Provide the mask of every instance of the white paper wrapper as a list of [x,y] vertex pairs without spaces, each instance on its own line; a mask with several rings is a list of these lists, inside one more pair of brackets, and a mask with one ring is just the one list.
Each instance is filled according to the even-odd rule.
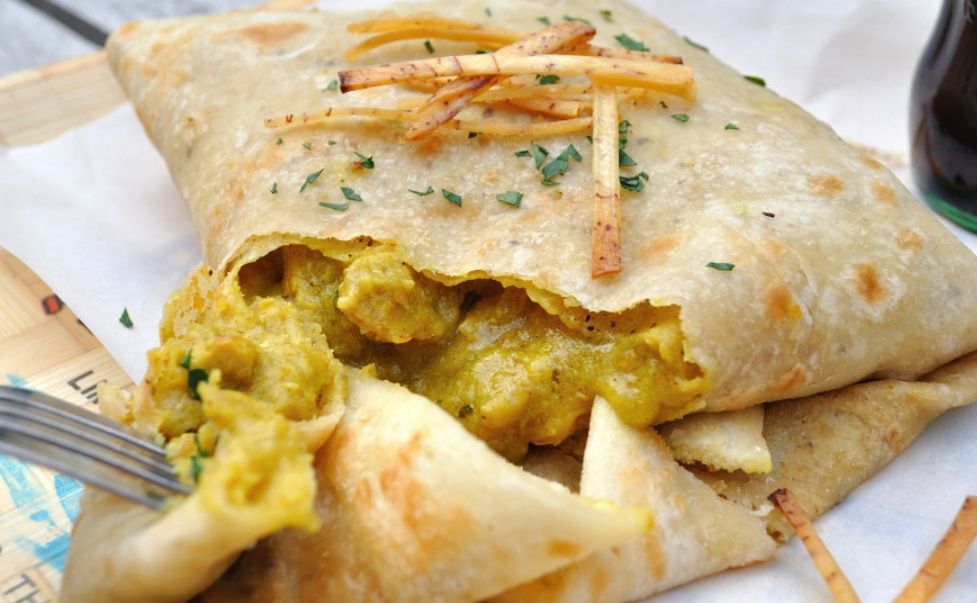
[[[162,161],[145,136],[131,109],[125,107],[47,144],[21,149],[0,149],[0,244],[21,258],[54,288],[100,339],[134,380],[141,379],[145,369],[145,351],[157,343],[156,328],[164,302],[201,256],[187,213]],[[835,126],[846,139],[904,155],[908,144],[907,110],[910,78],[940,4],[937,0],[839,0],[814,3],[711,0],[645,0],[639,4],[745,73],[764,76],[769,86]],[[920,440],[877,477],[868,482],[817,524],[821,534],[865,601],[890,600],[917,569],[942,534],[967,493],[977,493],[977,406],[953,411],[929,427]],[[827,600],[827,591],[796,540],[765,565],[723,574],[663,595],[664,601],[742,601]],[[937,599],[945,601],[977,601],[977,550],[971,550]],[[117,320],[126,307],[135,325],[130,331]],[[953,229],[975,251],[977,236]],[[357,6],[382,6],[383,0],[370,0]]]

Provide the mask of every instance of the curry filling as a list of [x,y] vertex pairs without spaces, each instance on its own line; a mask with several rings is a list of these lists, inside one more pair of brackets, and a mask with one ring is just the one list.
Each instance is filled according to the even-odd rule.
[[530,444],[556,445],[584,427],[595,395],[605,398],[628,424],[644,426],[699,409],[708,383],[698,366],[686,360],[677,308],[642,305],[621,313],[590,313],[555,296],[519,283],[476,278],[452,282],[413,270],[395,246],[366,240],[352,243],[312,243],[284,247],[242,268],[235,278],[220,279],[199,273],[167,303],[161,331],[162,345],[151,352],[148,378],[160,416],[159,431],[169,439],[197,430],[208,421],[194,389],[194,380],[207,379],[264,401],[290,421],[307,421],[345,394],[344,365],[373,368],[378,377],[399,383],[435,402],[495,450],[513,461],[522,458]]

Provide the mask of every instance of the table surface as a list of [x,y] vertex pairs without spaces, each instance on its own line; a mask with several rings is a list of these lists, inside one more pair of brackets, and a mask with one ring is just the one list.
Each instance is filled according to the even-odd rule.
[[59,0],[0,0],[0,76],[27,69],[36,68],[91,52],[100,49],[99,37],[132,20],[183,15],[212,13],[254,6],[255,0]]

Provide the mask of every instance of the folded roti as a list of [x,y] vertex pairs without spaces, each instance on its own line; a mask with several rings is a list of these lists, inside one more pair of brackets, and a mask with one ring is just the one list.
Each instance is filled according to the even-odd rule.
[[[608,2],[620,27],[601,27],[595,42],[611,47],[620,28],[658,53],[679,54],[695,71],[698,101],[622,106],[630,125],[628,153],[649,177],[645,190],[623,200],[623,273],[596,280],[589,277],[591,170],[569,169],[556,188],[542,185],[531,161],[516,156],[530,141],[446,132],[420,143],[406,143],[390,124],[358,121],[275,131],[263,127],[263,117],[331,106],[394,106],[412,93],[388,87],[341,95],[330,84],[344,66],[345,26],[363,14],[243,13],[128,24],[112,35],[107,48],[113,68],[191,209],[207,263],[169,302],[147,380],[155,406],[147,416],[132,416],[178,444],[177,466],[187,468],[189,439],[215,421],[194,402],[193,372],[266,404],[294,427],[282,447],[315,449],[329,429],[308,429],[345,399],[348,406],[334,436],[316,453],[318,533],[284,531],[259,543],[206,594],[210,600],[307,600],[313,598],[476,599],[563,569],[572,576],[592,552],[622,584],[607,600],[646,595],[712,571],[766,557],[771,546],[759,521],[747,513],[763,493],[764,475],[745,478],[743,488],[723,487],[723,472],[699,473],[728,503],[674,462],[656,434],[636,429],[698,411],[737,411],[770,401],[812,395],[880,376],[913,379],[977,348],[977,258],[940,225],[888,172],[796,106],[752,83],[628,4]],[[596,436],[580,490],[627,501],[622,489],[647,493],[664,520],[646,543],[669,543],[664,574],[640,575],[635,568],[659,559],[638,546],[619,563],[608,549],[641,531],[640,512],[596,505],[507,464],[454,422],[449,413],[514,461],[532,444],[557,444],[587,424],[592,396],[568,416],[522,415],[542,384],[569,396],[574,375],[545,352],[577,346],[593,329],[645,355],[616,357],[609,366],[651,372],[646,409],[607,400],[629,427],[615,422],[603,402],[595,411]],[[597,7],[581,0],[559,2],[496,0],[492,19],[529,32],[540,27],[536,17],[568,14],[602,22]],[[127,532],[113,518],[114,504],[96,501],[86,506],[77,534],[104,559],[109,543],[98,536]],[[478,378],[492,387],[484,404],[452,406],[441,388],[422,388],[414,371],[434,369],[450,387]],[[105,586],[84,580],[83,550],[74,548],[65,592],[76,601],[101,600],[131,578],[123,572]],[[838,478],[823,473],[799,490],[842,481],[817,503],[823,511],[893,456],[893,447]],[[778,453],[808,464],[826,439],[809,452],[786,444],[799,427],[768,415],[763,427],[778,480]],[[672,489],[731,518],[728,526],[714,526],[716,543],[687,533],[711,525],[692,510],[677,515],[659,497]],[[477,21],[484,18],[482,5],[419,2],[397,8],[402,13],[430,12]],[[475,522],[441,523],[463,505],[458,497],[519,530],[496,533]],[[340,363],[377,367],[382,376],[422,390],[430,401],[389,383],[343,377]],[[714,421],[756,444],[757,411]],[[369,62],[427,56],[421,44],[405,43],[371,53]],[[892,412],[890,423],[914,436],[935,415]],[[573,144],[587,165],[591,149],[582,134],[541,139],[550,150]],[[185,593],[192,595],[234,556],[223,549]],[[650,469],[614,481],[626,447]],[[338,212],[318,204],[339,199],[343,185],[363,199]],[[396,463],[410,465],[387,489],[370,489]],[[135,596],[171,598],[170,586],[148,582]],[[398,456],[385,442],[406,443],[418,433],[426,445]],[[524,193],[518,210],[497,202],[494,195],[507,189]],[[573,463],[563,459],[551,477],[573,484]],[[427,188],[450,190],[464,200],[457,206],[436,194],[418,195]],[[233,542],[238,551],[267,533],[262,527]],[[213,464],[221,463],[224,440],[215,438]],[[876,433],[855,421],[851,438]],[[492,332],[492,353],[466,341],[481,342]],[[433,354],[427,341],[454,337]],[[712,261],[734,264],[732,271],[709,268]],[[789,403],[816,408],[817,396]],[[423,524],[408,521],[416,510],[426,512]],[[668,117],[672,110],[689,115],[684,123]],[[393,541],[422,554],[406,557]],[[533,434],[508,441],[516,427]],[[907,400],[886,394],[879,405]],[[469,466],[451,454],[466,450]]]
[[[450,279],[477,275],[535,288],[592,311],[620,312],[645,303],[679,310],[686,360],[698,366],[709,382],[708,392],[684,409],[726,410],[830,390],[874,375],[918,376],[977,348],[977,258],[917,202],[889,171],[846,144],[800,108],[746,79],[626,2],[608,2],[616,21],[655,52],[682,56],[693,67],[699,99],[688,107],[671,98],[672,111],[652,103],[621,107],[634,141],[627,147],[638,167],[649,174],[648,187],[623,201],[623,274],[592,280],[589,271],[592,180],[589,169],[570,169],[557,188],[541,185],[531,163],[513,156],[530,142],[527,140],[448,133],[421,144],[402,141],[402,129],[373,121],[272,131],[263,126],[264,117],[339,105],[396,106],[397,100],[417,93],[386,87],[342,95],[328,89],[338,70],[347,66],[341,55],[351,43],[345,27],[363,14],[250,13],[133,23],[118,30],[108,42],[109,60],[186,199],[211,268],[224,270],[305,238],[395,242],[415,269]],[[538,16],[567,13],[602,23],[595,5],[580,0],[493,3],[493,21],[529,32],[539,28]],[[399,12],[484,20],[483,6],[419,2],[395,8]],[[381,49],[362,61],[381,62],[429,55],[419,42]],[[340,198],[341,182],[365,199],[347,211],[327,211],[316,201]],[[573,143],[589,166],[590,146],[581,134],[542,140],[550,150]],[[459,194],[465,202],[459,208],[436,194],[418,197],[429,185]],[[518,212],[494,200],[505,189],[525,194]],[[599,27],[595,42],[614,47],[619,27]],[[705,267],[710,261],[734,263],[735,270],[724,272]],[[357,169],[358,154],[372,157],[376,168]],[[305,178],[324,169],[309,191],[300,191]],[[678,109],[690,116],[685,124],[668,117]]]
[[295,531],[278,533],[242,556],[236,567],[200,598],[206,602],[285,601],[475,601],[649,531],[651,514],[640,505],[620,505],[576,495],[555,483],[535,477],[500,458],[429,401],[396,385],[372,379],[353,379],[347,411],[330,441],[320,452],[316,463],[322,530],[314,535]]
[[615,602],[636,600],[715,572],[768,559],[774,552],[774,541],[767,535],[763,521],[741,506],[723,499],[676,462],[662,439],[652,430],[638,430],[624,424],[605,401],[597,399],[592,413],[581,483],[581,494],[650,508],[656,519],[656,530],[636,537],[494,598],[497,602]]

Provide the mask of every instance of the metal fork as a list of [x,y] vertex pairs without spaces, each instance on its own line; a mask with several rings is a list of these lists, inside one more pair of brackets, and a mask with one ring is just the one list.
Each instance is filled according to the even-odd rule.
[[180,482],[174,469],[167,461],[165,450],[119,423],[40,392],[0,385],[0,452],[36,464],[44,466],[153,509],[161,509],[171,496],[189,494],[191,489]]

